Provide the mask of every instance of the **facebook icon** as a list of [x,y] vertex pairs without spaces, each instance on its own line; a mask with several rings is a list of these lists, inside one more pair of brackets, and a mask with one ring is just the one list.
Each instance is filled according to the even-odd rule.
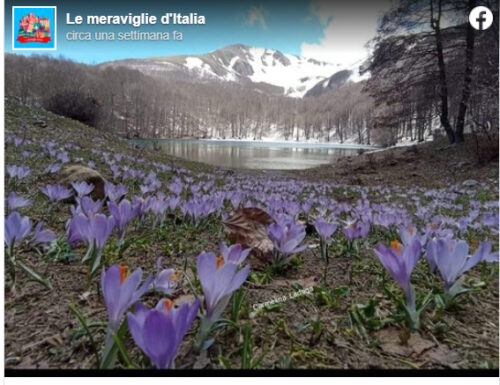
[[483,6],[478,6],[471,10],[469,17],[469,21],[472,27],[477,30],[482,31],[488,29],[491,25],[493,21],[493,15],[490,9]]

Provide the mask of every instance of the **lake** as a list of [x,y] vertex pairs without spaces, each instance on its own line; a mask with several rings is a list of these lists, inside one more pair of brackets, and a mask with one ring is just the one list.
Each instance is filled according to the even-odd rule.
[[258,141],[226,140],[165,139],[133,139],[133,143],[153,149],[157,149],[177,157],[227,168],[260,169],[279,169],[284,170],[305,169],[315,167],[319,165],[333,163],[341,157],[356,154],[359,149],[374,149],[374,147],[347,144],[343,145],[323,143],[269,142]]

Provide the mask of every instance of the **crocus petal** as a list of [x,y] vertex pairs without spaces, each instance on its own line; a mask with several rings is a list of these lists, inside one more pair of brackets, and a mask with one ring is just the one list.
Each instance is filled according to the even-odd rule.
[[158,369],[166,369],[170,363],[170,361],[173,357],[176,339],[174,326],[171,319],[161,312],[156,310],[151,310],[145,319],[143,331],[143,338],[144,344],[147,348],[147,355]]

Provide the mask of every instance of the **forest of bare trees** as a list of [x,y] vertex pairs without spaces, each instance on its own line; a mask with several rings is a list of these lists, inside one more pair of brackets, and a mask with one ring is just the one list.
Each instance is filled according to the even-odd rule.
[[[498,3],[492,2],[441,0],[401,0],[398,7],[391,9],[382,19],[369,69],[371,76],[365,89],[375,100],[373,136],[377,142],[387,145],[393,144],[402,136],[423,140],[425,130],[443,131],[451,143],[464,141],[464,133],[498,134]],[[488,31],[475,31],[468,22],[468,14],[476,5],[487,5],[494,13],[493,24]],[[403,29],[409,29],[410,33],[401,35]],[[452,26],[441,27],[446,23]]]
[[[6,55],[6,95],[20,97],[22,102],[39,104],[60,113],[53,105],[55,100],[68,100],[68,93],[98,107],[95,125],[103,129],[130,137],[207,137],[259,139],[277,131],[287,140],[317,139],[342,142],[352,136],[360,143],[370,143],[369,129],[370,125],[371,98],[362,91],[363,83],[354,83],[320,96],[301,99],[267,94],[253,90],[251,86],[227,82],[207,82],[199,83],[182,80],[176,81],[154,78],[123,67],[102,69],[62,59],[53,59],[42,56],[27,57],[15,55]],[[91,107],[80,105],[83,110]]]

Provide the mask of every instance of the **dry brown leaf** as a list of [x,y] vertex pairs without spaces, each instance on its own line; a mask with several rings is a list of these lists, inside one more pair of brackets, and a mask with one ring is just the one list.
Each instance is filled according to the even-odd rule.
[[252,254],[259,259],[267,261],[270,257],[273,250],[273,242],[269,239],[267,230],[268,226],[274,222],[270,215],[258,208],[243,208],[235,211],[223,224],[225,230],[229,241],[234,244],[237,243],[242,244],[244,247],[252,249]]
[[416,334],[412,334],[408,341],[407,342],[408,345],[417,356],[421,355],[424,352],[435,346],[435,344],[433,341],[427,340],[421,337],[420,335]]
[[409,356],[414,354],[418,356],[435,346],[434,342],[424,339],[418,334],[411,334],[407,341],[403,344],[400,331],[394,328],[386,328],[377,333],[378,336],[381,342],[380,346],[383,351],[390,354],[395,354],[405,356]]
[[[74,164],[76,165],[71,165],[62,170],[60,174],[61,176],[59,183],[71,187],[71,182],[82,182],[84,181],[95,186],[90,195],[94,200],[101,199],[105,199],[105,194],[104,187],[106,180],[99,172],[93,169],[79,164]],[[66,200],[67,203],[73,203],[74,199],[73,197]]]
[[455,351],[450,350],[447,346],[443,345],[439,345],[437,348],[430,351],[424,354],[423,357],[430,362],[439,364],[446,367],[451,366],[459,361],[460,361],[460,355]]

